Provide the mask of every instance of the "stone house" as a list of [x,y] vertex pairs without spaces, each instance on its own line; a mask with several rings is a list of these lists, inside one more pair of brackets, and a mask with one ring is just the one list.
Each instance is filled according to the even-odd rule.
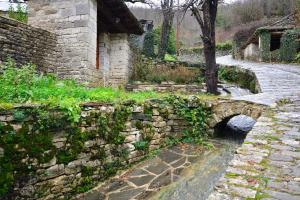
[[289,36],[290,31],[296,30],[296,24],[294,14],[287,16],[276,22],[269,25],[270,26],[265,26],[257,28],[255,32],[248,38],[246,43],[242,45],[241,50],[242,57],[247,60],[262,61],[266,62],[271,61],[293,61],[281,54],[285,52],[294,49],[290,52],[294,55],[288,57],[294,57],[299,51],[299,45],[298,36],[292,40],[294,41],[289,42],[287,41]]
[[126,5],[122,0],[33,0],[28,2],[28,11],[29,15],[28,24],[32,26],[46,30],[57,35],[57,49],[58,53],[56,66],[55,70],[59,77],[69,79],[74,79],[80,82],[95,85],[116,86],[125,84],[128,80],[131,64],[131,53],[128,39],[130,34],[134,34],[139,35],[143,34],[143,30],[138,21]]

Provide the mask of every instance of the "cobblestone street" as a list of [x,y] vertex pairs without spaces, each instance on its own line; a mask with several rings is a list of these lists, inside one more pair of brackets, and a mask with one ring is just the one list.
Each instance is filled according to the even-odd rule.
[[274,107],[260,118],[253,129],[248,135],[243,145],[237,151],[227,170],[225,175],[219,182],[214,193],[209,198],[209,200],[243,199],[296,200],[300,200],[300,95],[300,67],[291,65],[269,64],[260,64],[242,61],[234,61],[228,56],[218,59],[218,63],[224,65],[238,65],[244,68],[250,69],[256,73],[262,92],[261,94],[241,97],[241,99],[269,105],[274,105],[278,99],[283,99],[275,109]]

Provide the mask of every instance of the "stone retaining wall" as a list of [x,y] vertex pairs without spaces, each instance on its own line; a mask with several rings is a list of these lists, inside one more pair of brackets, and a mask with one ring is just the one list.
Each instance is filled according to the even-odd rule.
[[[123,107],[130,110],[128,115],[115,110],[118,108],[112,105],[88,104],[82,106],[81,119],[77,129],[70,129],[69,123],[55,129],[46,129],[45,134],[49,132],[54,147],[49,154],[53,155],[49,162],[45,163],[36,161],[37,159],[28,157],[30,153],[24,155],[20,160],[25,167],[29,167],[35,170],[24,176],[22,175],[15,180],[14,189],[3,199],[52,199],[74,197],[78,193],[87,191],[106,178],[115,173],[115,171],[124,167],[131,163],[141,160],[145,155],[148,150],[159,148],[162,144],[166,136],[180,134],[184,128],[189,124],[186,121],[176,115],[171,107],[163,107],[161,103],[157,102],[141,105],[127,105]],[[28,125],[34,127],[39,119],[35,119],[35,116],[27,116],[22,122],[18,117],[20,111],[25,111],[31,113],[35,108],[20,107],[0,112],[0,133],[12,126],[14,134],[21,135]],[[149,141],[148,147],[136,149],[134,144],[140,141],[145,141],[147,136]],[[78,147],[79,149],[74,158],[66,161],[68,155],[64,152],[69,148],[74,152]],[[0,145],[0,158],[6,155],[8,149]],[[61,112],[52,111],[50,115],[54,115],[58,120]],[[15,144],[21,148],[16,151],[30,151],[27,147],[22,148],[20,144]],[[120,127],[124,130],[118,133]],[[34,133],[27,133],[35,137]],[[120,118],[124,117],[124,122]],[[61,119],[55,123],[60,123]],[[72,139],[75,136],[76,140]]]
[[[116,171],[144,158],[147,153],[151,150],[159,148],[163,145],[166,137],[179,137],[185,129],[190,127],[190,123],[177,115],[178,111],[164,100],[152,100],[141,104],[128,102],[120,105],[111,105],[92,103],[82,105],[79,123],[74,125],[70,122],[69,117],[64,115],[60,110],[56,110],[33,106],[20,106],[0,111],[0,168],[4,174],[15,178],[13,187],[3,199],[63,199],[74,197],[79,193],[86,192],[110,176],[114,175]],[[220,101],[214,100],[205,101],[195,97],[187,100],[186,104],[190,109],[205,105],[213,114],[209,122],[211,128],[224,119],[242,113],[258,119],[261,111],[260,107],[250,103],[227,100]],[[13,171],[8,171],[12,168],[7,168],[6,162],[12,165]]]
[[125,88],[126,88],[127,91],[131,91],[135,92],[142,91],[147,91],[166,92],[177,92],[187,94],[195,94],[203,92],[205,92],[205,88],[203,85],[195,84],[187,84],[189,85],[184,84],[180,84],[170,83],[166,82],[166,83],[159,84],[155,84],[139,83],[127,84]]
[[45,72],[57,72],[57,66],[56,62],[57,58],[56,45],[56,35],[44,30],[37,28],[32,27],[17,21],[0,16],[0,63],[4,61],[9,58],[14,59],[19,65],[28,63],[29,62],[36,64],[39,70]]
[[[204,54],[203,49],[201,48],[197,48],[193,49],[181,49],[179,52],[178,60],[183,62],[194,63],[205,63]],[[216,52],[216,56],[218,57],[228,55],[232,54],[231,53],[231,51],[229,50],[217,50]]]

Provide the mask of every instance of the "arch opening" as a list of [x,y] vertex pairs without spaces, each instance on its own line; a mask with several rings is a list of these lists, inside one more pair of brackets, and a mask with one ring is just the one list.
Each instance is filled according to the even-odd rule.
[[239,142],[242,143],[246,137],[249,132],[251,131],[257,121],[248,116],[244,115],[234,115],[224,119],[220,122],[214,127],[214,137],[217,138],[234,140]]

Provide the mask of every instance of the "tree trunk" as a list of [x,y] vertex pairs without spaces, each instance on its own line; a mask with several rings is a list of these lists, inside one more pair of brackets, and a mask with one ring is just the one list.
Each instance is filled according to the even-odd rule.
[[202,30],[203,34],[202,39],[204,47],[204,53],[206,64],[206,78],[207,92],[210,93],[214,94],[218,94],[218,87],[217,89],[218,78],[216,60],[216,49],[215,28],[215,23],[217,11],[217,5],[218,0],[213,1],[216,3],[212,3],[212,1],[206,0],[206,4],[205,2],[203,8],[203,23]]
[[204,53],[206,65],[206,70],[205,74],[206,78],[207,92],[214,94],[218,94],[217,84],[218,80],[217,68],[216,61],[216,54],[215,43],[213,42],[204,42]]
[[164,59],[164,57],[167,52],[170,35],[172,27],[174,17],[174,13],[171,11],[164,11],[164,17],[161,32],[161,37],[159,49],[158,53],[158,57],[161,59]]

